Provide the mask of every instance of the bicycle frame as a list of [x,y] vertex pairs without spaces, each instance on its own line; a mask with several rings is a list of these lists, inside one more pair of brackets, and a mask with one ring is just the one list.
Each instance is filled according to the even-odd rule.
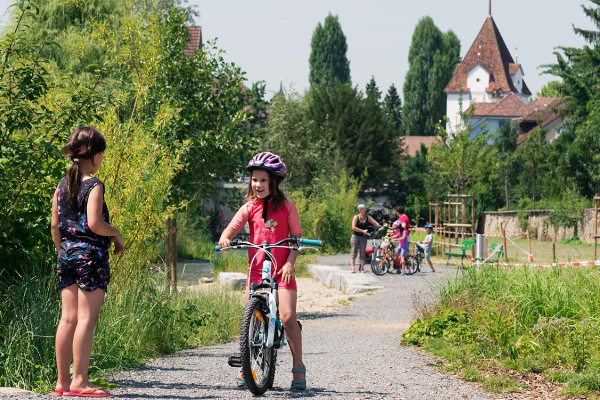
[[[301,251],[306,248],[309,249],[319,250],[313,247],[305,247],[304,244],[320,246],[322,241],[291,237],[282,240],[274,244],[264,242],[260,245],[249,242],[234,239],[228,247],[222,249],[216,246],[216,252],[231,249],[255,248],[263,252],[265,256],[262,267],[261,283],[249,283],[250,297],[261,297],[267,306],[269,312],[265,312],[269,321],[267,340],[265,346],[270,349],[275,345],[276,348],[286,345],[284,329],[278,315],[278,285],[273,278],[273,270],[274,258],[269,250],[278,247],[289,247],[284,245],[290,243],[294,245],[293,249],[297,251]],[[275,344],[276,333],[282,335],[277,344]],[[251,261],[248,275],[250,280],[252,264]]]

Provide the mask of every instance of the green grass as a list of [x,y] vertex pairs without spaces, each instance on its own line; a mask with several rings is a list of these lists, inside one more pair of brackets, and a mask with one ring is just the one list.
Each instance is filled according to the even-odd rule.
[[[90,369],[91,379],[102,378],[108,371],[121,370],[142,365],[149,358],[191,347],[229,341],[238,334],[240,317],[243,309],[243,302],[239,295],[225,290],[203,291],[184,291],[170,295],[167,287],[163,287],[164,277],[148,274],[141,275],[128,281],[125,288],[111,283],[100,317],[94,340]],[[0,282],[0,359],[0,386],[19,387],[43,393],[51,390],[56,380],[54,337],[60,312],[59,292],[55,288],[56,276],[52,273],[48,276],[33,275],[23,276],[17,285],[10,285]],[[52,263],[47,264],[45,270],[52,271]]]
[[[589,267],[540,269],[536,268],[506,268],[487,266],[480,268],[468,268],[441,289],[439,303],[422,307],[422,318],[415,321],[403,336],[403,344],[422,344],[427,351],[446,359],[449,364],[446,368],[462,372],[465,379],[474,380],[491,366],[523,372],[544,373],[546,378],[563,383],[568,393],[600,393],[600,322],[600,268]],[[487,383],[482,379],[482,385],[492,391],[518,390],[508,382],[494,378]]]

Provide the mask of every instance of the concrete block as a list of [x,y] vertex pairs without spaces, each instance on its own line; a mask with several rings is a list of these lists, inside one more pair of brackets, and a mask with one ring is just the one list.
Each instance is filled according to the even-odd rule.
[[370,275],[359,273],[351,273],[350,271],[338,266],[318,265],[313,264],[308,265],[308,269],[315,278],[327,286],[332,286],[341,291],[347,294],[354,294],[370,290],[374,290],[382,288],[374,277]]
[[220,284],[226,286],[230,286],[235,289],[244,289],[246,282],[246,274],[240,273],[227,272],[223,272],[218,275],[218,280]]

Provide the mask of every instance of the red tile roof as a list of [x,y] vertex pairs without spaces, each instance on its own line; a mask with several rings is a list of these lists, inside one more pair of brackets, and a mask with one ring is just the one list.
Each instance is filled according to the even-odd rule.
[[523,117],[531,113],[528,105],[527,105],[515,94],[512,92],[499,102],[491,103],[475,103],[475,109],[474,116],[485,116],[508,117],[518,118],[519,117]]
[[530,112],[521,119],[521,122],[538,122],[538,117],[542,127],[543,127],[560,117],[560,112],[566,105],[558,98],[546,98],[542,97],[535,100],[529,107]]
[[[509,65],[515,63],[492,17],[488,16],[477,37],[473,43],[467,54],[459,65],[455,70],[452,78],[445,89],[446,94],[450,92],[456,93],[461,91],[465,92],[469,90],[467,86],[467,75],[469,71],[477,65],[480,64],[490,71],[490,84],[486,91],[490,93],[496,93],[499,95],[510,92],[518,92],[510,77]],[[523,93],[527,95],[531,95],[531,93],[523,81]]]
[[509,74],[511,75],[515,75],[518,71],[520,67],[521,69],[521,64],[510,63],[509,66]]
[[401,137],[403,144],[404,154],[414,157],[417,152],[421,150],[421,145],[423,144],[429,149],[431,148],[432,144],[441,142],[440,138],[436,136],[405,136]]
[[186,48],[183,52],[185,55],[192,56],[194,55],[196,50],[200,48],[202,44],[202,26],[189,26],[188,31],[190,36],[190,40],[186,44]]

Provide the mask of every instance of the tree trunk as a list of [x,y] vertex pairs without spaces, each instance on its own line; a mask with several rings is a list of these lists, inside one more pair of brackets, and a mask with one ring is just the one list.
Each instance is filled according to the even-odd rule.
[[505,190],[505,200],[507,211],[509,208],[509,203],[508,186],[508,180],[505,176],[504,182]]

